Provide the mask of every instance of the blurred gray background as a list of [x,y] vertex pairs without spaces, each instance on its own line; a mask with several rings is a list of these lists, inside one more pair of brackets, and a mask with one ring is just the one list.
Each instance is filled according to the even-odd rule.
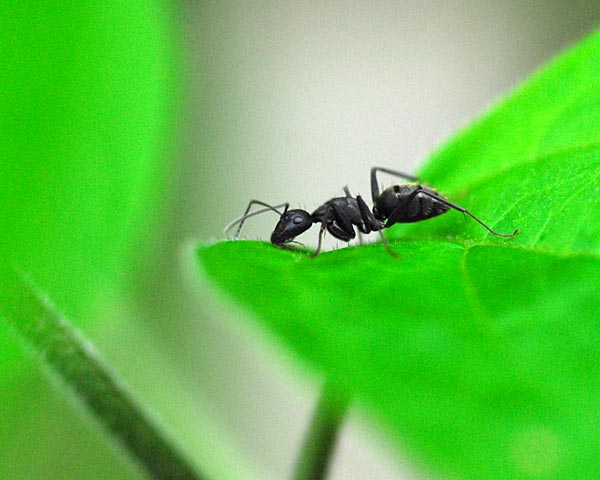
[[[560,51],[595,28],[600,18],[600,2],[581,1],[506,1],[402,2],[273,2],[183,2],[180,6],[188,55],[179,160],[173,183],[167,225],[160,235],[161,255],[153,257],[140,297],[140,319],[158,328],[136,333],[161,346],[169,361],[165,369],[186,373],[179,380],[190,396],[179,400],[185,408],[196,409],[198,418],[169,419],[185,440],[211,443],[211,435],[195,434],[205,420],[225,442],[212,445],[226,457],[239,454],[243,459],[230,468],[239,469],[240,478],[288,478],[318,390],[319,381],[284,355],[234,306],[226,304],[194,280],[195,272],[189,271],[190,244],[222,238],[222,226],[242,213],[251,198],[277,203],[285,201],[311,211],[349,185],[353,192],[369,196],[368,174],[370,166],[379,165],[414,172],[432,149]],[[400,459],[363,413],[353,411],[342,437],[331,474],[331,479],[426,479],[420,469]],[[245,236],[268,240],[276,218],[268,214],[248,222]],[[316,231],[309,231],[300,241],[313,245]],[[136,387],[144,391],[144,379]]]

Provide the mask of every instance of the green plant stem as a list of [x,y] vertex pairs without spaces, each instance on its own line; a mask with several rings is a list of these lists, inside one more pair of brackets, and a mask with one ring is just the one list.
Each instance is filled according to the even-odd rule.
[[21,337],[41,358],[43,364],[73,390],[76,397],[93,417],[106,427],[111,436],[119,442],[127,453],[153,478],[161,480],[172,479],[202,479],[191,466],[144,410],[131,396],[120,382],[101,361],[90,345],[22,276],[0,259],[0,318],[7,319]]
[[293,480],[320,480],[326,477],[330,460],[333,453],[340,428],[348,406],[347,400],[339,395],[338,391],[329,383],[325,383],[310,424],[293,474]]

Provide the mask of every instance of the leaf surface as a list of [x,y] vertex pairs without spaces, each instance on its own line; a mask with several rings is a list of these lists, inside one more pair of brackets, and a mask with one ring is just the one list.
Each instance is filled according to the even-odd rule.
[[498,230],[509,233],[518,227],[522,233],[512,240],[493,237],[477,223],[455,211],[423,223],[393,227],[387,233],[401,259],[391,258],[379,244],[328,251],[311,260],[302,252],[281,251],[264,242],[223,242],[199,248],[199,260],[204,274],[246,308],[295,354],[348,392],[373,413],[403,448],[436,472],[460,478],[495,479],[584,479],[600,476],[600,419],[600,235],[600,88],[600,34],[595,34],[551,64],[487,114],[440,149],[422,171],[422,178]]

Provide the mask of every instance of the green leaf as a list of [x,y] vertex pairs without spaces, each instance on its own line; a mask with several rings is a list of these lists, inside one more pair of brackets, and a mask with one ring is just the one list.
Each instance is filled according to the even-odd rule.
[[[5,256],[28,273],[70,318],[82,323],[103,310],[103,319],[110,318],[105,312],[122,290],[160,199],[157,187],[166,170],[177,79],[175,27],[172,8],[161,0],[111,0],[100,3],[42,0],[0,1],[0,226],[0,256]],[[3,398],[0,416],[3,467],[0,472],[2,479],[41,478],[122,478],[130,478],[119,455],[110,456],[103,446],[104,439],[79,424],[63,406],[61,396],[53,396],[35,383],[39,379],[13,336],[8,334],[5,322],[0,322],[0,364]],[[95,332],[124,329],[120,315],[114,322],[100,324]],[[70,445],[78,445],[77,453],[57,460],[61,449],[68,450]],[[66,432],[59,449],[53,440],[58,430]],[[61,422],[71,418],[71,426]]]
[[378,244],[325,252],[312,260],[302,252],[281,251],[263,242],[223,242],[199,248],[198,254],[203,273],[247,309],[295,354],[370,410],[403,449],[407,449],[427,468],[457,478],[498,479],[588,479],[600,476],[600,421],[600,253],[600,128],[600,36],[598,32],[557,60],[437,152],[423,170],[421,177],[500,231],[522,230],[514,240],[493,237],[477,223],[455,211],[420,224],[396,226],[388,231],[392,248],[402,256],[395,260]]
[[71,0],[63,2],[25,0],[17,2],[2,2],[0,9],[0,52],[4,66],[0,71],[0,241],[2,252],[35,276],[36,280],[71,317],[80,318],[92,311],[102,296],[113,292],[125,278],[126,266],[148,223],[148,207],[157,203],[156,183],[165,170],[175,83],[173,26],[169,9],[161,2],[136,0],[114,1],[93,7]]

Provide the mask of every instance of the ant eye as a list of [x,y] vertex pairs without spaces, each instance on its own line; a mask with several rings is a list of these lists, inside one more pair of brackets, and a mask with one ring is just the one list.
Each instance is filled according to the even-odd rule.
[[295,225],[301,224],[303,220],[302,219],[300,216],[295,216],[292,221]]
[[399,185],[395,185],[393,186],[393,190],[395,193],[399,193],[401,189]]

